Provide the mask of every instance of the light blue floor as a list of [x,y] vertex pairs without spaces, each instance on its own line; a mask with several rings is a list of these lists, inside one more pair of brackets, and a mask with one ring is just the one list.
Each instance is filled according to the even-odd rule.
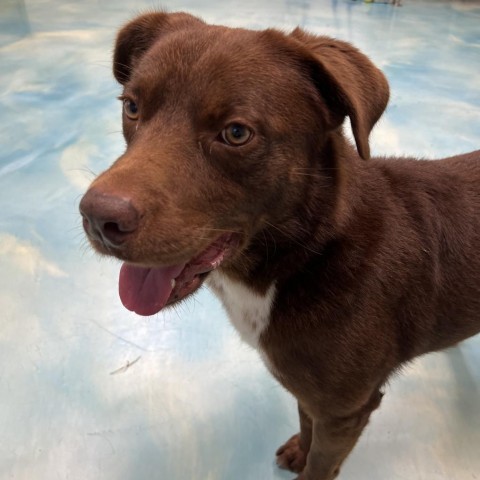
[[[85,242],[77,209],[79,198],[93,176],[113,161],[123,148],[120,124],[119,88],[112,79],[110,61],[115,30],[138,11],[155,6],[155,1],[0,0],[0,479],[29,480],[262,480],[294,478],[274,466],[274,450],[298,428],[294,400],[271,378],[256,355],[238,339],[216,300],[205,290],[183,307],[145,320],[124,310],[117,296],[118,263],[94,256]],[[170,9],[186,9],[214,22],[256,28],[274,26],[289,30],[298,24],[315,32],[336,36],[356,43],[386,72],[392,87],[391,104],[371,140],[375,154],[413,154],[426,157],[443,156],[480,148],[480,3],[404,0],[404,7],[344,1],[166,1],[161,4]],[[480,480],[480,338],[473,338],[458,348],[422,358],[392,381],[382,406],[346,464],[342,480]]]

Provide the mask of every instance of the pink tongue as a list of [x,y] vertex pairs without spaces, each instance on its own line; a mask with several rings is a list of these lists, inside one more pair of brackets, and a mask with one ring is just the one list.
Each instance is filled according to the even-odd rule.
[[121,268],[119,279],[119,292],[120,298],[123,304],[128,310],[133,311],[140,315],[147,316],[157,313],[165,306],[172,291],[172,280],[178,276],[185,266],[185,265],[157,268],[147,268],[130,265],[124,263]]

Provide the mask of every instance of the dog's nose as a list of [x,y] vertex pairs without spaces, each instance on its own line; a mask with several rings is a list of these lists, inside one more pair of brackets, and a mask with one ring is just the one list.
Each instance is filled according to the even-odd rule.
[[127,239],[139,226],[140,215],[131,198],[124,196],[107,193],[95,188],[90,188],[83,197],[80,203],[80,212],[83,218],[83,225],[85,230],[89,236],[103,243],[108,246],[118,247],[122,245]]

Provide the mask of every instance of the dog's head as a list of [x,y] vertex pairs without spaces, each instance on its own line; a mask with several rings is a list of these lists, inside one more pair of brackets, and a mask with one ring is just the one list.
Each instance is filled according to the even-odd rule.
[[333,134],[338,136],[345,117],[349,115],[359,155],[365,159],[369,157],[368,135],[384,109],[388,99],[388,87],[384,76],[366,57],[349,44],[328,38],[310,35],[298,29],[287,35],[275,30],[257,31],[211,26],[187,14],[150,13],[133,20],[119,32],[114,53],[114,75],[123,87],[123,130],[127,145],[126,152],[93,182],[80,204],[85,229],[95,249],[125,261],[120,274],[120,295],[126,307],[146,316],[196,290],[208,273],[223,263],[234,262],[267,225],[279,228],[298,211],[312,182],[322,182],[302,173],[316,171],[321,177],[324,148]]

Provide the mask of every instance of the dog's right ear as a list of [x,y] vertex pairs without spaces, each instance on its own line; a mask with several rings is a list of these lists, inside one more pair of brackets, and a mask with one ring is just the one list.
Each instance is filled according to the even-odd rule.
[[205,24],[198,18],[182,12],[174,13],[156,12],[144,14],[136,18],[124,26],[119,32],[117,36],[114,52],[113,65],[113,72],[116,79],[120,84],[124,84],[129,80],[131,72],[136,63],[143,56],[159,37],[176,30],[183,29],[193,26]]

